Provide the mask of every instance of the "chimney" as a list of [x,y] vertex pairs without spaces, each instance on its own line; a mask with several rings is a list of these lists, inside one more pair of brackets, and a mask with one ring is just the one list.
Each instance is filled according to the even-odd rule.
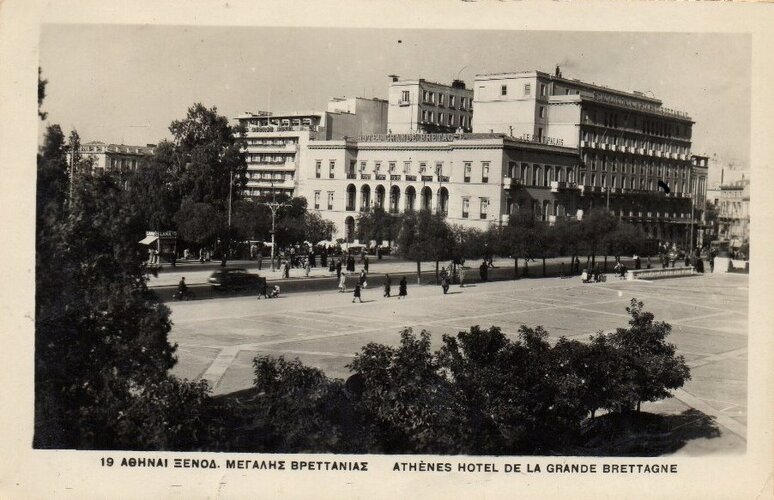
[[452,88],[459,89],[465,89],[466,87],[465,82],[461,80],[455,79],[452,83]]
[[399,76],[394,74],[389,75],[387,76],[390,77],[393,83],[398,82],[399,80]]

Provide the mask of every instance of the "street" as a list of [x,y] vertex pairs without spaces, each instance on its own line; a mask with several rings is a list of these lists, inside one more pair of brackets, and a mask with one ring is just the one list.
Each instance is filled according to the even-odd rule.
[[626,326],[628,318],[625,308],[633,296],[645,303],[645,309],[674,327],[668,340],[675,344],[692,369],[692,379],[669,400],[642,405],[646,411],[664,414],[677,414],[693,408],[715,420],[722,434],[715,439],[696,438],[679,451],[683,454],[702,454],[718,450],[743,452],[746,446],[747,346],[747,275],[705,275],[654,281],[625,281],[610,277],[606,283],[582,284],[577,277],[567,279],[553,278],[479,283],[461,288],[454,285],[446,296],[438,286],[417,286],[410,281],[406,300],[396,299],[397,280],[393,280],[393,297],[384,299],[381,288],[370,286],[363,291],[363,303],[352,303],[352,293],[324,292],[296,292],[277,299],[257,300],[251,295],[170,304],[174,324],[169,340],[178,344],[179,363],[172,372],[183,378],[208,380],[217,395],[248,388],[253,382],[252,359],[258,354],[283,355],[322,369],[328,376],[346,378],[349,374],[346,366],[361,347],[372,341],[396,346],[402,327],[431,331],[434,350],[440,345],[442,333],[453,334],[472,325],[497,326],[514,339],[520,325],[542,326],[549,332],[552,343],[562,336],[582,340],[594,333]]

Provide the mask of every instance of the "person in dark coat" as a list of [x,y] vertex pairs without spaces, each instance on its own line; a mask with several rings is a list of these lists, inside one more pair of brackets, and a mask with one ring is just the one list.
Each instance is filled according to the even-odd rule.
[[337,278],[337,279],[340,278],[342,271],[342,266],[341,259],[337,259],[336,263],[335,264],[335,270]]
[[361,288],[360,284],[356,283],[354,289],[352,302],[354,303],[356,299],[361,303],[362,303],[361,294]]
[[364,260],[363,262],[364,270],[367,272],[365,273],[369,272],[369,261],[368,256],[364,256]]
[[405,298],[407,295],[407,283],[406,278],[407,277],[403,276],[400,281],[399,284],[399,299],[401,298]]
[[328,264],[327,259],[327,249],[323,249],[320,255],[320,259],[321,267],[325,268]]
[[353,256],[349,255],[347,258],[346,263],[346,268],[347,272],[354,272],[355,270],[355,261]]
[[479,268],[481,280],[485,283],[488,279],[488,266],[486,261],[484,261]]
[[391,294],[391,279],[389,275],[390,274],[385,274],[384,289],[384,297],[390,298]]

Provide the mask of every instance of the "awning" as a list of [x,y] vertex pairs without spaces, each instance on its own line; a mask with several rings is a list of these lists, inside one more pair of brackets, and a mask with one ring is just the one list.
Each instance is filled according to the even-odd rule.
[[140,244],[145,245],[150,245],[154,243],[155,243],[158,238],[157,236],[146,236],[144,239],[139,242]]

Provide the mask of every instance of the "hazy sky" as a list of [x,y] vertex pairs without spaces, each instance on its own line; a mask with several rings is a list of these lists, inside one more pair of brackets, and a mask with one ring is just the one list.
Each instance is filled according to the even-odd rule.
[[216,108],[229,118],[245,111],[281,111],[324,109],[330,96],[386,97],[389,73],[412,79],[420,77],[446,83],[459,75],[471,88],[475,74],[537,69],[551,73],[558,62],[565,77],[576,78],[623,90],[650,91],[668,107],[688,112],[696,122],[693,131],[693,153],[713,155],[745,165],[749,163],[751,53],[750,39],[747,35],[572,32],[433,30],[378,30],[305,28],[221,28],[106,25],[46,25],[41,33],[40,64],[49,83],[43,109],[49,113],[48,123],[60,123],[66,132],[76,127],[83,139],[132,144],[154,143],[169,136],[169,122],[184,117],[188,107],[196,101]]

